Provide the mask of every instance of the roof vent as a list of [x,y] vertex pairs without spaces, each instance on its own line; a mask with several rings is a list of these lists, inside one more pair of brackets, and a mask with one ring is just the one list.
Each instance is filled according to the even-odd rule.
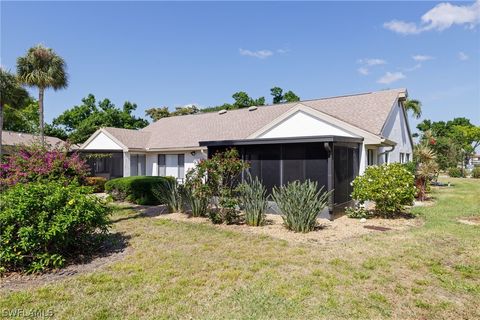
[[225,109],[223,109],[219,111],[218,114],[221,115],[227,113],[227,110]]
[[257,110],[257,106],[252,106],[248,108],[248,111],[253,111]]

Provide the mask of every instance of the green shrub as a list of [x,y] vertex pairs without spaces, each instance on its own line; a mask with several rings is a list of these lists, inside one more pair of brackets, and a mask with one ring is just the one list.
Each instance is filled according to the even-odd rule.
[[373,217],[373,213],[363,207],[349,207],[347,208],[346,208],[345,212],[349,218],[361,219],[363,218],[368,219],[372,217]]
[[182,186],[178,184],[177,180],[167,180],[164,185],[157,188],[153,188],[152,191],[154,195],[161,204],[166,204],[170,213],[177,212],[182,212]]
[[209,198],[204,195],[203,193],[199,192],[191,187],[187,185],[183,191],[183,197],[184,211],[190,211],[193,217],[206,216],[209,202]]
[[472,178],[478,178],[476,179],[480,178],[480,167],[474,167],[471,173]]
[[416,192],[414,184],[414,177],[402,164],[396,163],[386,164],[378,166],[371,166],[367,167],[363,175],[356,177],[352,183],[353,189],[352,198],[363,204],[367,201],[374,201],[376,205],[376,211],[381,215],[390,217],[399,212],[403,211],[405,206],[413,203]]
[[464,169],[456,167],[450,167],[447,172],[449,176],[450,177],[457,178],[461,178],[466,176]]
[[168,180],[173,182],[174,178],[170,177],[146,176],[133,176],[131,177],[126,177],[113,179],[106,182],[105,187],[105,191],[111,195],[113,199],[122,201],[124,200],[143,205],[151,205],[160,204],[158,198],[154,195],[152,190],[155,189],[164,188]]
[[105,190],[105,185],[107,181],[107,179],[103,177],[86,177],[85,180],[85,185],[93,188],[93,192],[98,193],[104,192]]
[[263,225],[265,221],[266,213],[268,206],[267,191],[261,182],[257,177],[253,178],[250,176],[248,176],[246,181],[240,186],[241,204],[245,214],[245,224],[252,226],[258,226]]
[[298,181],[288,183],[287,185],[280,188],[274,187],[273,192],[273,198],[280,210],[285,224],[287,228],[296,232],[303,232],[305,233],[311,231],[316,227],[318,214],[326,207],[331,192],[324,192],[323,187],[319,190],[317,187],[317,183],[309,180],[302,183]]
[[23,270],[30,272],[35,272],[50,268],[62,267],[68,257],[73,257],[78,253],[92,248],[96,234],[107,232],[110,209],[98,198],[89,194],[90,188],[80,186],[74,183],[68,184],[53,182],[38,182],[26,184],[17,184],[0,195],[0,201],[2,208],[0,215],[0,267],[8,271]]
[[415,175],[417,171],[417,166],[416,162],[412,161],[410,161],[403,164],[404,168],[413,175]]

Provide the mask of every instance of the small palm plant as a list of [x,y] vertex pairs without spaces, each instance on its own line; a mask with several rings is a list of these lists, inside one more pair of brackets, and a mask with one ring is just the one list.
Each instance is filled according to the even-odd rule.
[[432,180],[438,173],[439,167],[436,161],[436,155],[434,151],[428,145],[424,144],[419,144],[415,146],[414,153],[414,158],[417,163],[416,174],[416,186],[418,190],[418,197],[421,201],[425,200],[427,190],[427,186],[428,182]]
[[298,181],[288,183],[287,185],[280,188],[274,187],[273,192],[273,198],[277,204],[282,214],[282,217],[287,228],[296,232],[301,232],[305,233],[314,230],[317,224],[317,216],[327,205],[331,192],[325,192],[323,187],[318,190],[317,183],[309,180],[302,183]]
[[257,177],[252,178],[251,175],[248,175],[246,181],[240,187],[240,193],[241,203],[244,210],[245,216],[245,224],[252,226],[260,226],[264,224],[266,216],[266,212],[268,208],[268,200],[267,193],[266,189],[261,182]]

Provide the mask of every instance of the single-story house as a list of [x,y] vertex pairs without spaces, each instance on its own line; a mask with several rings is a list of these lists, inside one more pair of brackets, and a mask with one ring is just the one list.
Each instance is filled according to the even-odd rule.
[[110,177],[143,175],[154,176],[172,176],[182,181],[185,177],[185,173],[199,161],[219,150],[234,147],[238,149],[242,159],[249,161],[251,174],[260,178],[268,189],[295,180],[313,180],[330,190],[334,188],[334,195],[331,200],[330,213],[335,208],[343,208],[350,200],[351,187],[350,182],[368,166],[387,162],[408,162],[412,157],[413,146],[407,116],[403,105],[407,97],[406,88],[380,91],[233,110],[163,118],[140,130],[102,128],[95,132],[79,149],[83,152],[108,154],[108,157],[92,158],[95,174]]
[[[7,155],[12,153],[15,149],[21,146],[30,146],[37,143],[40,144],[40,139],[38,135],[31,134],[4,130],[2,132],[2,149],[3,153]],[[56,137],[49,136],[45,136],[45,145],[53,147],[61,146],[65,145],[65,141],[62,140]]]

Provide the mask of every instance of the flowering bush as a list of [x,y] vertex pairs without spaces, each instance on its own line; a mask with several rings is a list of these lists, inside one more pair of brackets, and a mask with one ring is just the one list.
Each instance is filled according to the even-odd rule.
[[109,221],[108,216],[111,210],[97,197],[90,195],[90,188],[79,186],[76,182],[66,185],[62,182],[50,181],[43,181],[15,185],[0,194],[0,268],[7,271],[24,270],[31,272],[41,271],[47,268],[55,268],[60,267],[65,263],[66,259],[75,257],[77,253],[92,249],[96,239],[95,235],[107,232]]
[[40,146],[34,146],[28,147],[24,146],[9,156],[7,162],[0,165],[0,187],[5,186],[12,186],[20,183],[24,183],[42,180],[57,180],[63,178],[70,180],[77,178],[81,183],[89,172],[86,162],[76,153],[69,155],[67,151],[67,147],[61,148],[48,149]]
[[412,205],[416,192],[414,184],[414,175],[407,170],[402,164],[395,163],[378,166],[371,166],[367,168],[362,176],[357,176],[352,183],[353,189],[352,198],[363,204],[367,201],[374,201],[376,205],[376,211],[380,214],[389,217],[396,213],[403,211],[405,205]]

